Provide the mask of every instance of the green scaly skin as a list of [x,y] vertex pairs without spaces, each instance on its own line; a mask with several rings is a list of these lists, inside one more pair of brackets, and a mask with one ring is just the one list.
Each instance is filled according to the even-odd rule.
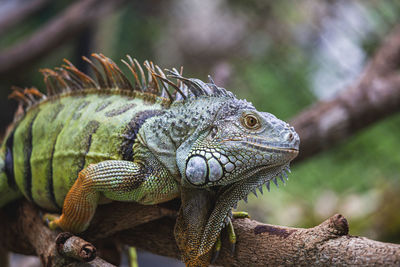
[[[238,99],[225,89],[217,87],[212,81],[204,84],[201,80],[184,78],[175,70],[167,79],[162,71],[148,64],[150,80],[139,78],[135,87],[130,85],[113,62],[101,55],[93,55],[103,65],[105,77],[98,76],[96,83],[69,64],[69,74],[78,77],[79,87],[70,90],[75,86],[64,73],[55,74],[45,70],[47,87],[54,91],[48,99],[31,104],[24,116],[16,122],[13,130],[2,144],[0,162],[0,207],[22,195],[48,211],[59,211],[63,207],[62,217],[52,221],[50,226],[77,233],[84,231],[88,226],[100,199],[105,197],[116,201],[133,201],[147,205],[157,204],[180,196],[182,202],[175,228],[175,238],[187,266],[206,266],[210,263],[212,249],[218,238],[223,227],[228,226],[234,243],[235,238],[231,222],[232,208],[249,194],[272,180],[276,183],[276,177],[285,173],[291,160],[298,154],[299,138],[292,127],[268,113],[257,111],[250,102]],[[177,79],[178,83],[172,96],[166,92],[167,83],[172,84],[171,78]],[[131,72],[140,77],[141,67],[130,61]],[[76,208],[86,211],[77,213]]]

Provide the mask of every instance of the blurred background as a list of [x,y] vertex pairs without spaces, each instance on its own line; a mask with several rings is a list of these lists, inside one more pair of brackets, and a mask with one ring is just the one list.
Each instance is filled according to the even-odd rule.
[[[64,57],[86,72],[88,68],[80,58],[94,52],[100,52],[118,62],[128,54],[142,61],[148,58],[164,68],[184,66],[184,75],[205,80],[208,74],[212,75],[217,84],[252,102],[258,110],[271,112],[281,119],[288,121],[316,101],[328,101],[357,82],[361,73],[384,38],[400,21],[400,3],[395,0],[376,1],[318,0],[288,1],[249,0],[245,1],[233,0],[102,1],[98,0],[69,1],[31,0],[0,0],[0,129],[2,134],[10,122],[17,105],[7,97],[13,84],[22,87],[34,86],[41,90],[45,90],[39,68],[60,66]],[[342,213],[349,221],[351,234],[387,242],[400,243],[400,114],[394,114],[358,132],[334,147],[294,164],[286,186],[272,187],[270,192],[259,198],[251,196],[248,203],[241,203],[238,209],[248,211],[252,218],[266,223],[297,227],[313,227],[335,213]],[[139,254],[139,259],[147,254]]]

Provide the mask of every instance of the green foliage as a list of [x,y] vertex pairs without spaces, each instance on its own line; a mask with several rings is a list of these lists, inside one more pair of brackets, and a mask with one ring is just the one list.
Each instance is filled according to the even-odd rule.
[[[361,131],[344,142],[327,151],[294,166],[286,187],[278,189],[271,183],[271,192],[258,199],[252,197],[247,205],[242,203],[238,210],[248,210],[252,217],[270,223],[302,227],[312,227],[335,213],[341,213],[348,218],[351,228],[351,234],[362,235],[386,241],[400,242],[398,207],[398,196],[400,192],[399,174],[400,158],[399,147],[400,115],[395,115]],[[284,119],[289,119],[316,100],[309,89],[312,85],[310,78],[315,67],[310,60],[313,50],[302,49],[296,44],[281,41],[274,44],[263,57],[240,62],[232,87],[241,89],[236,91],[237,95],[253,102],[258,109],[268,111]],[[399,5],[392,1],[370,2],[364,6],[369,14],[369,18],[379,30],[374,34],[366,36],[359,45],[364,49],[367,55],[372,56],[385,35],[400,16]],[[298,16],[287,15],[283,20],[288,23],[298,20]],[[281,8],[274,8],[275,13],[284,10],[282,3]],[[288,14],[292,14],[292,10],[287,10]]]
[[270,112],[283,119],[288,119],[313,102],[315,98],[309,90],[310,87],[308,79],[309,69],[312,66],[305,66],[305,55],[300,50],[293,47],[288,47],[284,49],[278,47],[262,58],[255,58],[253,62],[248,62],[248,64],[240,64],[237,69],[239,75],[234,77],[236,78],[230,88],[240,88],[235,91],[239,97],[247,99],[252,102],[258,109]]

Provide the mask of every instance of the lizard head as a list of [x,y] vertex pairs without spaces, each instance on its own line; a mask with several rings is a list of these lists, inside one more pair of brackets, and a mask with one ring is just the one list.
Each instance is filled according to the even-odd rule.
[[[289,162],[297,156],[299,145],[299,138],[293,127],[278,119],[270,113],[257,111],[252,104],[244,100],[226,99],[221,105],[214,116],[213,120],[208,122],[208,126],[191,145],[189,150],[181,151],[185,154],[176,156],[184,159],[181,163],[182,184],[195,187],[223,187],[244,180],[267,173],[278,168],[288,167]],[[204,109],[210,116],[214,113]],[[263,179],[264,184],[270,181]]]

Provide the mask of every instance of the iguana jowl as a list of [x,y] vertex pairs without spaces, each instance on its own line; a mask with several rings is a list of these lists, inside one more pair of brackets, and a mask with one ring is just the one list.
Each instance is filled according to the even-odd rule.
[[48,96],[43,95],[34,89],[15,89],[13,95],[25,103],[26,110],[24,115],[15,121],[14,128],[2,144],[0,162],[0,207],[22,195],[48,211],[58,211],[62,208],[62,215],[50,223],[51,228],[57,226],[66,231],[77,233],[84,231],[88,227],[100,198],[122,201],[132,201],[147,205],[156,204],[180,197],[182,202],[175,228],[175,237],[185,262],[189,266],[208,266],[211,251],[223,227],[230,223],[231,211],[238,201],[247,197],[249,193],[266,184],[268,188],[271,180],[276,183],[276,177],[286,175],[285,170],[289,171],[289,162],[298,154],[299,138],[292,127],[268,113],[257,111],[252,104],[244,100],[238,100],[232,93],[215,85],[211,78],[209,83],[184,77],[174,68],[167,77],[161,69],[146,61],[147,77],[138,62],[129,58],[125,63],[132,73],[135,80],[134,87],[112,60],[98,54],[92,54],[101,67],[86,59],[93,68],[96,80],[82,73],[66,60],[66,65],[56,70],[43,69]]

